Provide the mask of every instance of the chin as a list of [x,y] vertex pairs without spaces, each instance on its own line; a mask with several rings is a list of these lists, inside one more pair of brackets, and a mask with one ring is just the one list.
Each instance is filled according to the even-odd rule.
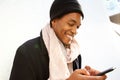
[[71,47],[70,46],[70,44],[68,43],[63,43],[63,45],[67,48]]

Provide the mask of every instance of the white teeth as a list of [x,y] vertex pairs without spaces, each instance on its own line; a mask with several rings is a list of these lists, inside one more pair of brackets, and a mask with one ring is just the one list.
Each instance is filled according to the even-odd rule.
[[69,44],[71,44],[73,37],[69,35],[66,36],[70,39]]
[[72,40],[71,40],[67,43],[71,44],[72,42]]
[[67,34],[68,39],[69,37],[71,41],[73,38],[72,36],[68,35]]

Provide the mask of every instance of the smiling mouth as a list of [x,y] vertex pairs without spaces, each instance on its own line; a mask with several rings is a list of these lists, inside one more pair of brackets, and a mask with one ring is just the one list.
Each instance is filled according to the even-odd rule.
[[67,35],[67,38],[69,38],[69,42],[68,42],[70,45],[73,39],[73,36]]

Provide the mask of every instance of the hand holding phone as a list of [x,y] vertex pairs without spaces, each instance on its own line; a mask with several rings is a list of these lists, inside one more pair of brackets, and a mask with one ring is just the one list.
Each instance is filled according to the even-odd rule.
[[113,71],[113,70],[117,68],[112,68],[114,67],[110,68],[97,74],[96,75],[96,76],[100,76],[104,75],[109,72]]

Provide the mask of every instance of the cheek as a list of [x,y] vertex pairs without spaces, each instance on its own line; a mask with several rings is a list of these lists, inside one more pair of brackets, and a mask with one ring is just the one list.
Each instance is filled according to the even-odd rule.
[[64,35],[65,30],[63,24],[57,24],[56,27],[56,31],[58,36],[61,37],[62,37],[63,33]]
[[61,28],[59,27],[61,26],[56,26],[56,28],[54,28],[55,33],[57,37],[61,40],[63,35],[63,32]]
[[65,38],[64,37],[65,31],[63,29],[59,29],[58,32],[58,37],[61,39]]
[[58,30],[57,28],[56,35],[62,42],[65,40],[65,30],[61,28],[59,28]]
[[63,30],[65,29],[61,30],[59,37],[60,40],[64,43],[68,42],[69,40],[66,35],[67,35],[67,30]]
[[59,23],[59,21],[56,25],[56,27],[55,31],[56,35],[63,43],[66,42],[67,38],[66,40],[66,35],[69,29],[69,28],[66,24],[62,23]]

